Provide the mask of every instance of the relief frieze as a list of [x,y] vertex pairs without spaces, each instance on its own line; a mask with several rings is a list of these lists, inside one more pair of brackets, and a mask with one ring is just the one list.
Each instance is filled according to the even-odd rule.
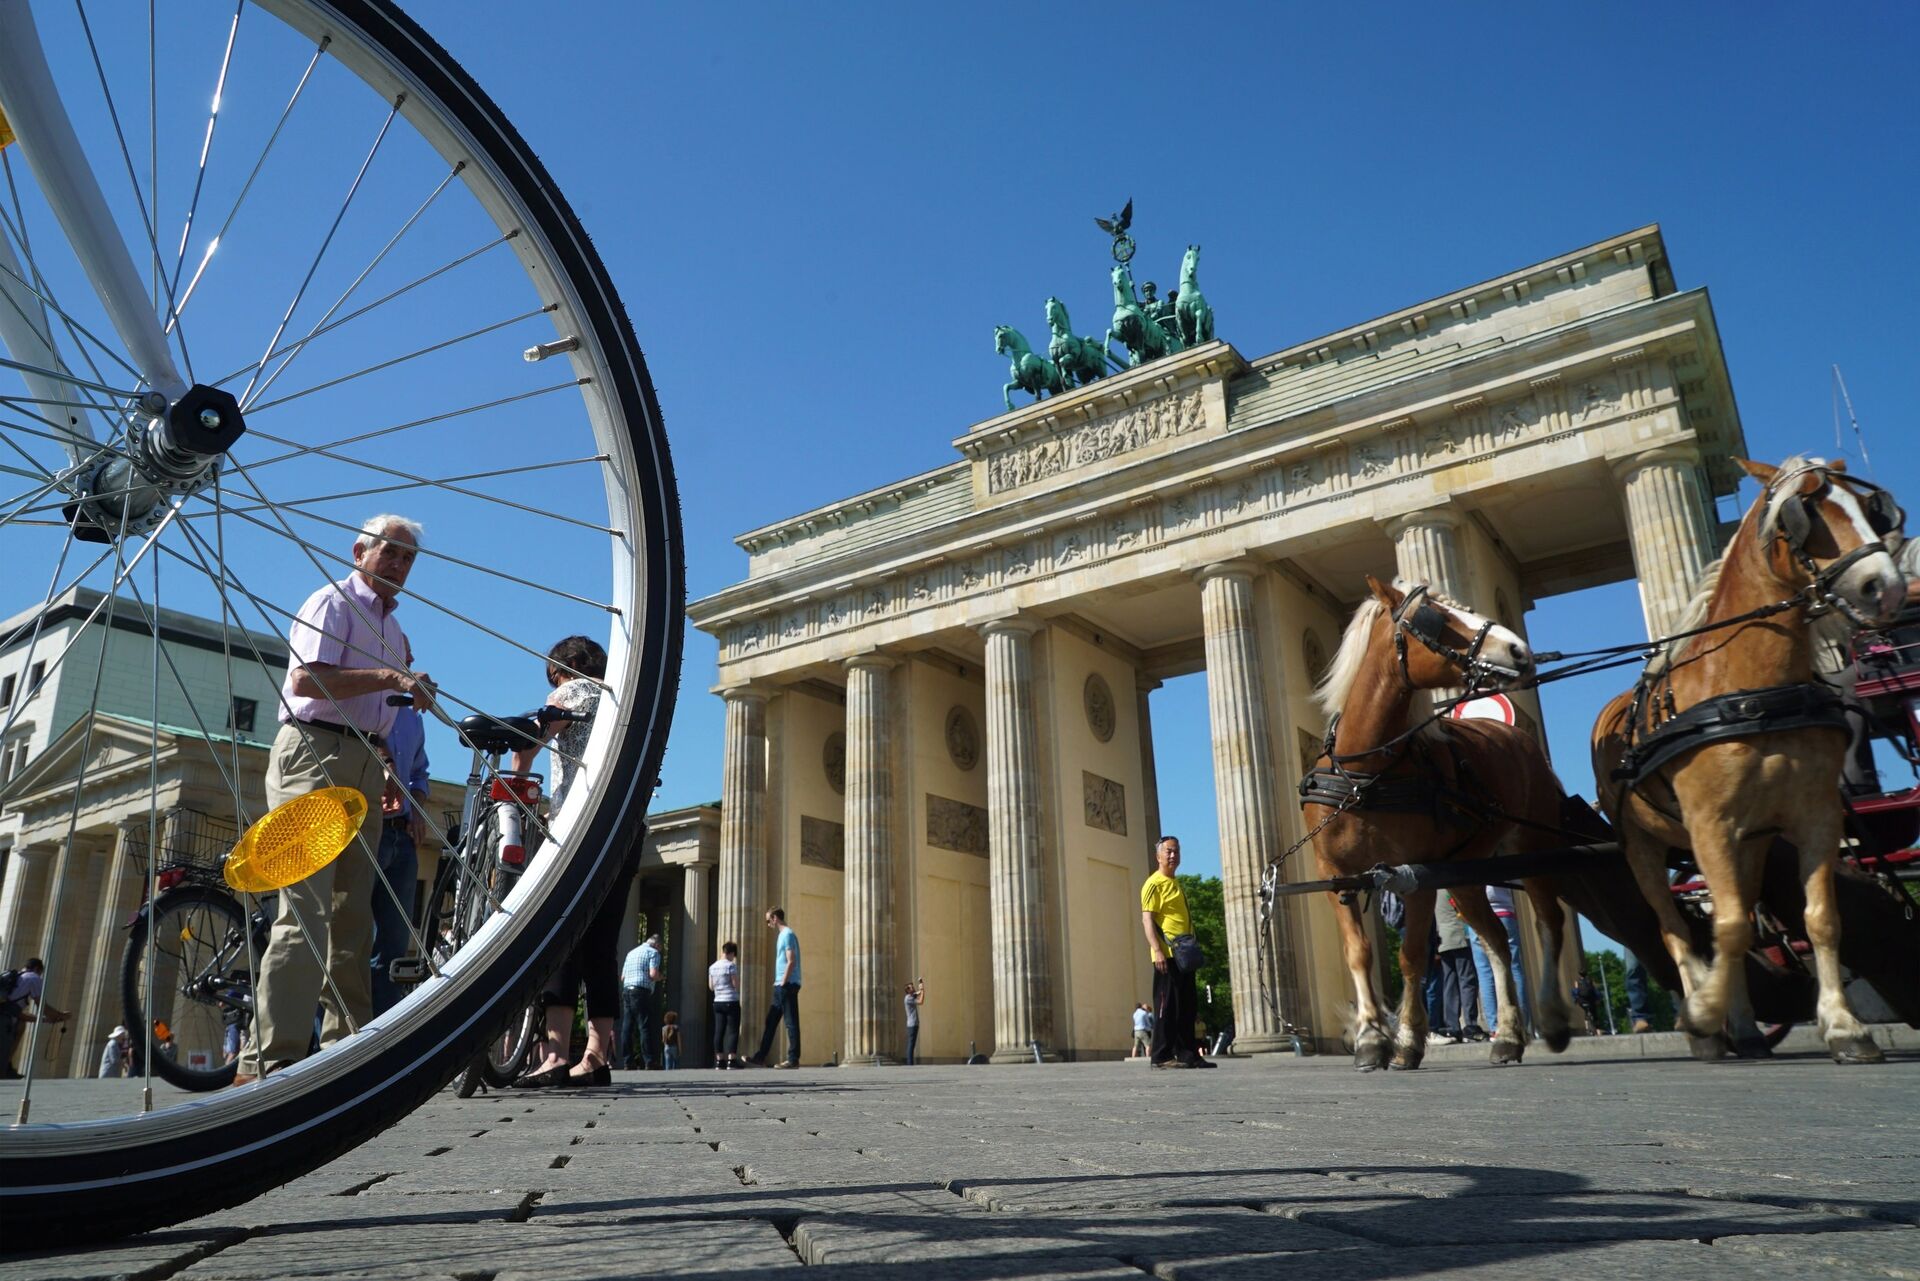
[[1152,401],[1027,444],[1018,445],[991,456],[987,462],[988,493],[998,493],[1043,481],[1068,472],[1129,454],[1158,443],[1196,432],[1206,425],[1202,391],[1196,387],[1184,393]]
[[930,846],[985,857],[989,852],[988,813],[985,808],[930,793],[926,793],[927,819],[926,841]]
[[845,824],[802,814],[800,852],[802,865],[844,872],[845,852]]
[[1127,835],[1124,786],[1119,782],[1083,770],[1083,794],[1086,825],[1121,836]]

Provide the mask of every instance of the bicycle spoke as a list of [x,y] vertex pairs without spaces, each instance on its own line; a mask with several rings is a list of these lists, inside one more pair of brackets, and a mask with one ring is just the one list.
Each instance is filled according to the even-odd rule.
[[[482,632],[544,663],[548,661],[547,656],[430,597],[410,588],[406,590],[410,598],[446,616]],[[307,553],[310,561],[316,552],[340,565],[352,567],[351,560],[301,538],[283,525],[278,529],[255,516],[229,510],[229,514],[270,532],[281,533]],[[617,615],[617,608],[605,604],[596,606]],[[297,512],[305,518],[317,520],[324,519],[305,512]],[[269,503],[268,508],[276,517],[281,513]],[[504,574],[496,572],[495,576],[514,581]],[[182,528],[190,531],[189,525],[183,521]],[[236,467],[237,471],[244,473],[244,469]],[[426,554],[424,547],[420,554]]]
[[[365,177],[405,99],[402,94],[392,105],[337,211],[296,292],[267,346],[268,353],[276,346],[300,303]],[[245,391],[238,398],[243,407],[250,404],[254,387],[269,357],[264,352],[254,367],[252,377]]]
[[[393,469],[373,468],[382,471],[389,471],[400,477],[400,483],[275,501],[254,507],[232,509],[236,513],[264,510],[268,505],[291,508],[372,495],[394,493],[426,487],[446,490],[535,515],[551,517],[555,514],[533,506],[462,488],[460,482],[527,474],[583,464],[604,464],[610,460],[607,455],[599,454],[577,458],[549,461],[438,478],[413,476]],[[353,461],[336,454],[309,449],[308,453],[334,458],[340,461]],[[262,438],[278,443],[288,443],[284,439],[260,433]],[[611,532],[601,527],[586,525],[598,532]],[[569,523],[586,524],[567,517]]]
[[193,223],[203,188],[219,114],[224,100],[228,75],[232,60],[240,18],[245,6],[245,0],[239,0],[232,17],[209,111],[205,133],[199,155],[193,189],[184,219],[170,285],[177,287],[180,272],[183,268]]
[[306,388],[262,404],[254,404],[244,396],[240,398],[244,409],[252,416],[313,394],[411,361],[526,321],[557,309],[557,304],[548,304],[406,354]]
[[331,35],[322,38],[305,68],[234,202],[211,241],[206,246],[196,270],[166,326],[171,331],[200,282],[216,251],[227,235],[294,109],[304,92],[313,73],[332,41]]
[[[465,167],[464,160],[454,166],[438,185],[327,310],[303,338],[288,346],[279,365],[261,386],[256,396],[263,395],[286,370],[301,351],[317,337],[365,315],[392,300],[509,240],[519,233],[516,229],[416,279],[333,323],[329,323],[334,316]],[[269,360],[283,354],[276,352],[268,355]]]
[[248,464],[251,470],[257,473],[265,468],[288,460],[305,458],[311,454],[337,450],[346,446],[392,435],[419,427],[447,421],[478,412],[582,386],[582,380],[571,379],[564,382],[518,394],[480,403],[313,446],[297,446],[286,451]]
[[[98,717],[90,715],[84,730],[66,836],[53,870],[53,893],[45,930],[43,947],[48,968],[57,973],[62,963],[58,946],[68,885],[74,879],[68,873],[82,803],[87,793],[86,783],[92,764],[92,743]],[[15,1124],[25,1125],[30,1117],[32,1092],[36,1075],[40,1032],[46,1020],[35,1019],[29,1035],[22,1095]],[[114,616],[113,605],[118,591],[106,595],[107,613],[88,706],[97,708]],[[43,976],[41,1007],[45,1009],[48,976]],[[124,544],[117,539],[113,548],[124,551]],[[119,577],[122,582],[129,571],[123,566]],[[125,538],[124,515],[119,533]],[[152,755],[157,769],[157,749]]]
[[[160,253],[155,225],[158,190],[151,192],[155,205],[150,209],[148,194],[142,192],[129,146],[87,13],[84,0],[75,0],[76,9],[123,161],[141,223],[152,257],[155,278],[154,309],[159,310],[159,271]],[[195,381],[183,331],[174,335],[188,383]],[[149,83],[151,96],[154,83],[153,69],[154,49],[149,41]],[[150,123],[156,132],[152,148],[157,158],[157,126],[150,103]],[[177,307],[169,292],[169,311],[177,314]],[[150,32],[152,14],[150,5]]]

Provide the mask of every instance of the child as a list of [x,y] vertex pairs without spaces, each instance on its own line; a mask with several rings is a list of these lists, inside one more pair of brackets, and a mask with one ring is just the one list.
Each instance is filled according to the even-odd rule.
[[679,1060],[680,1035],[677,1012],[667,1011],[664,1016],[661,1035],[664,1069],[669,1070],[677,1069]]

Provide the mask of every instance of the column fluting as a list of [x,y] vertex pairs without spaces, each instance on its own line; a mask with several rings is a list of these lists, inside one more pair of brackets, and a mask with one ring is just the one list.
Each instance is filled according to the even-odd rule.
[[1698,454],[1689,446],[1667,446],[1614,462],[1614,470],[1622,486],[1643,611],[1650,636],[1663,636],[1674,630],[1697,586],[1702,571],[1715,555],[1713,524],[1698,478]]
[[986,624],[986,691],[990,869],[990,907],[993,960],[995,1045],[991,1060],[998,1062],[1030,1061],[1036,1041],[1044,1056],[1053,1043],[1053,1015],[1044,917],[1040,785],[1032,649],[1037,623],[1011,618]]
[[885,654],[866,654],[847,662],[844,906],[845,931],[843,1064],[870,1065],[897,1062],[895,1023],[893,893],[895,862],[893,772],[894,727],[889,679],[899,660]]
[[766,692],[742,687],[722,692],[726,710],[720,826],[719,868],[716,915],[720,940],[738,942],[743,1018],[751,1019],[764,1009],[769,998],[767,940],[763,917],[768,907],[766,805],[767,779]]

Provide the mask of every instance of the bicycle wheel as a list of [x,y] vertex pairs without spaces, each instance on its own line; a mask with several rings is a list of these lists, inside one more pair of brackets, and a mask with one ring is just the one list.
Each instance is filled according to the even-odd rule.
[[508,1086],[527,1069],[529,1055],[544,1033],[545,1005],[537,998],[521,1010],[489,1041],[478,1061],[482,1077],[488,1085],[497,1088]]
[[[0,738],[31,732],[25,789],[42,766],[66,768],[66,804],[28,815],[17,850],[58,849],[49,874],[25,884],[22,922],[45,921],[48,1000],[88,1012],[92,927],[130,912],[153,873],[124,872],[127,847],[191,843],[194,824],[161,803],[167,770],[192,761],[197,789],[217,775],[216,817],[242,831],[254,820],[281,702],[290,623],[311,594],[354,572],[356,533],[371,514],[401,511],[427,528],[399,612],[418,669],[432,672],[454,716],[543,699],[545,651],[570,632],[596,638],[608,652],[603,695],[567,801],[500,911],[399,1004],[318,1054],[253,1085],[147,1111],[140,1081],[33,1090],[98,1051],[99,1026],[25,1043],[27,1080],[0,1089],[0,1103],[21,1118],[0,1141],[0,1222],[32,1222],[47,1243],[138,1230],[230,1205],[318,1165],[404,1115],[472,1058],[577,940],[626,853],[654,786],[678,678],[684,596],[677,501],[658,407],[642,356],[600,258],[538,159],[461,67],[387,0],[283,0],[164,8],[156,49],[144,24],[86,2],[41,11],[41,43],[95,167],[185,380],[232,391],[246,425],[204,471],[160,485],[142,381],[18,144],[0,149],[0,333],[12,334],[0,397],[0,531],[9,565],[39,564],[47,574],[0,636],[0,655],[41,665],[0,718]],[[100,829],[91,804],[109,780],[141,779],[142,808]],[[466,755],[434,724],[427,751],[444,768]],[[102,463],[139,478],[111,494],[92,484]]]
[[[153,1056],[152,1073],[181,1088],[197,1091],[215,1090],[232,1083],[236,1066],[225,1057],[227,1027],[250,1000],[247,987],[245,923],[239,903],[222,889],[189,885],[163,894],[132,926],[123,957],[121,987],[124,1023],[131,1030],[154,1027],[159,1049]],[[135,1076],[143,1067],[145,1036],[134,1032]],[[150,1023],[146,1001],[150,967],[154,1000]]]

